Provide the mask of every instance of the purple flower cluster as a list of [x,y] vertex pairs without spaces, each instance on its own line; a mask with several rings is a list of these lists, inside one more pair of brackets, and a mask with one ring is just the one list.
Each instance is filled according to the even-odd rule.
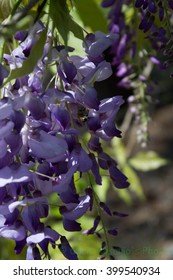
[[[154,65],[158,65],[161,69],[165,69],[170,65],[172,65],[173,59],[172,47],[173,43],[172,36],[172,17],[173,1],[139,0],[125,0],[121,1],[115,0],[103,0],[101,6],[108,9],[109,28],[110,32],[119,36],[115,45],[113,43],[105,53],[105,58],[108,58],[112,66],[114,78],[117,82],[117,86],[131,89],[130,97],[127,98],[129,109],[135,116],[135,123],[138,127],[138,134],[137,138],[142,145],[146,145],[149,117],[149,104],[152,102],[151,89],[153,85],[150,79],[147,78],[151,75],[146,70],[149,66],[154,67]],[[127,23],[129,19],[131,23]]]
[[[86,40],[87,44],[85,57],[70,55],[64,47],[53,45],[52,35],[48,32],[47,39],[45,43],[43,55],[35,67],[33,72],[5,85],[1,90],[0,111],[0,237],[8,238],[15,241],[15,253],[19,255],[27,244],[27,259],[41,259],[41,255],[49,256],[48,244],[54,248],[58,247],[65,257],[71,259],[77,259],[77,255],[72,249],[67,239],[42,221],[49,216],[50,209],[49,197],[52,193],[59,198],[60,203],[57,208],[62,216],[63,227],[67,231],[81,231],[81,225],[76,221],[87,212],[92,210],[94,199],[94,187],[86,183],[85,192],[80,193],[76,189],[74,178],[74,174],[78,173],[80,178],[86,173],[95,179],[95,183],[101,185],[102,181],[100,170],[107,170],[113,184],[118,188],[128,188],[127,178],[119,169],[114,159],[104,152],[101,143],[103,141],[109,141],[114,137],[121,137],[121,133],[115,126],[116,115],[123,101],[121,95],[99,100],[93,83],[104,81],[112,75],[112,68],[110,63],[105,60],[104,53],[111,46],[117,44],[118,35],[114,34],[106,35],[100,32],[87,36]],[[4,59],[6,66],[0,65],[1,86],[8,73],[6,68],[13,69],[21,67],[28,58],[44,29],[41,23],[35,25],[29,33],[19,31],[14,37],[20,45],[9,54],[4,54]],[[47,70],[52,64],[56,64],[56,70],[53,77],[55,81],[54,85],[49,82],[45,84]],[[86,130],[90,135],[89,141],[85,147],[82,139]],[[90,234],[94,233],[101,218],[97,218]],[[114,234],[113,230],[109,229],[107,233]],[[102,204],[102,208],[108,212],[106,206]]]
[[[164,61],[160,63],[162,68],[165,69],[170,65],[172,65],[172,49],[173,41],[172,34],[173,36],[172,29],[172,21],[173,1],[171,0],[166,1],[146,0],[135,0],[135,6],[139,11],[140,20],[139,29],[143,30],[144,33],[147,33],[146,38],[149,39],[154,50],[159,51],[163,54]],[[172,73],[171,76],[172,78]]]

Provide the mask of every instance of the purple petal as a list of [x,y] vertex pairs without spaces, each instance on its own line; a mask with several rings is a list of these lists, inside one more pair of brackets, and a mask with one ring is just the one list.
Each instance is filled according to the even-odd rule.
[[109,7],[113,5],[115,1],[116,0],[103,0],[101,4],[101,6],[105,8],[105,7]]
[[124,101],[123,102],[122,96],[115,96],[115,97],[104,99],[102,100],[100,105],[99,108],[99,112],[102,113],[106,113],[113,110],[116,112],[119,110],[120,105],[122,105]]
[[159,7],[159,18],[161,22],[163,20],[165,11],[164,11],[163,7]]
[[12,213],[10,213],[6,216],[6,220],[5,225],[6,225],[10,226],[14,224],[19,216],[19,210],[18,209],[14,209],[16,210]]
[[39,251],[37,247],[36,246],[32,247],[34,246],[28,246],[26,256],[26,260],[41,260],[40,252]]
[[38,75],[40,74],[38,73],[39,74],[33,73],[32,72],[29,76],[28,82],[28,86],[30,87],[33,92],[34,92],[34,91],[39,93],[42,92],[42,82]]
[[125,34],[121,39],[118,46],[117,51],[117,56],[120,60],[126,53],[127,41],[127,35]]
[[23,211],[22,213],[22,217],[23,221],[24,224],[27,229],[28,230],[35,233],[38,229],[40,225],[39,217],[38,216],[34,208],[26,206]]
[[3,103],[3,100],[1,100],[0,103],[0,120],[2,120],[9,117],[13,112],[12,104],[10,103]]
[[157,7],[155,3],[155,2],[150,0],[148,5],[148,9],[150,13],[154,13],[154,15],[157,11]]
[[135,6],[136,8],[140,8],[143,4],[144,0],[136,0],[135,2]]
[[49,227],[47,227],[44,229],[45,239],[49,239],[53,241],[57,241],[59,239],[59,235],[56,231]]
[[46,227],[44,230],[44,232],[42,232],[30,235],[26,240],[28,244],[36,244],[41,242],[45,239],[49,239],[53,241],[57,241],[59,238],[59,234],[55,231],[50,228]]
[[0,170],[0,187],[3,187],[8,184],[13,183],[27,182],[31,180],[31,173],[26,166],[23,165],[17,168],[18,169],[13,169],[7,166],[1,169]]
[[23,41],[26,37],[28,33],[27,31],[17,31],[14,36],[15,40],[19,41]]
[[89,48],[89,52],[88,52],[90,56],[94,58],[99,56],[102,55],[102,54],[106,49],[112,45],[112,41],[110,37],[105,35],[105,34],[100,31],[96,31],[95,34],[97,38],[96,37],[96,41],[91,44]]
[[0,228],[3,227],[6,221],[6,218],[4,216],[0,214]]
[[97,98],[97,91],[92,87],[87,87],[86,92],[85,90],[85,94],[83,98],[83,102],[85,103],[87,107],[93,109],[98,110],[99,108],[100,101]]
[[11,120],[13,121],[14,125],[14,129],[19,133],[23,127],[25,123],[26,117],[24,113],[20,111],[13,111],[13,113],[11,115]]
[[120,217],[127,217],[128,215],[129,214],[122,213],[115,211],[114,210],[113,215]]
[[10,121],[2,121],[2,123],[0,123],[1,138],[4,138],[8,136],[14,127],[14,123]]
[[13,130],[9,135],[5,137],[5,140],[7,144],[10,148],[12,154],[15,155],[19,152],[22,146],[22,138],[20,134],[16,134]]
[[113,229],[109,229],[111,230],[108,230],[108,233],[115,236],[119,234],[118,233],[117,230]]
[[109,62],[103,61],[102,62],[98,64],[97,69],[94,75],[94,80],[98,82],[101,81],[105,80],[111,76],[113,72],[112,71],[111,64]]
[[92,167],[92,162],[87,153],[79,146],[77,146],[71,153],[70,158],[70,162],[71,164],[75,163],[78,164],[78,171],[82,172],[86,172],[90,170]]
[[68,149],[66,141],[62,138],[58,136],[53,136],[41,130],[37,138],[31,138],[31,136],[28,140],[28,144],[32,152],[36,157],[45,159],[50,162],[55,162],[60,161],[65,159],[66,155],[67,147]]
[[15,249],[15,254],[21,254],[21,253],[23,249],[26,244],[26,240],[24,238],[23,240],[17,241],[16,240],[16,245],[14,251]]
[[110,176],[115,186],[116,187],[121,189],[122,188],[126,188],[130,185],[129,184],[127,181],[128,178],[114,165],[111,165],[109,168],[109,170]]
[[65,61],[62,62],[63,68],[66,78],[66,79],[68,83],[72,83],[72,82],[75,77],[77,73],[77,70],[75,66],[72,62],[69,62],[65,60]]
[[68,210],[68,204],[67,206],[67,210],[65,209],[62,210],[64,211],[61,211],[61,213],[64,217],[65,218],[70,220],[74,220],[78,219],[85,214],[85,213],[88,209],[90,205],[90,197],[89,195],[85,195],[80,198],[80,200],[79,204],[74,204],[73,208]]
[[26,231],[24,227],[25,226],[14,227],[16,226],[6,226],[0,229],[0,236],[6,238],[7,238],[18,241],[23,240],[26,236]]
[[45,236],[43,232],[39,233],[33,234],[28,237],[27,237],[26,241],[28,245],[29,243],[29,245],[34,243],[35,244],[36,244],[42,241],[42,239],[43,241]]
[[[7,192],[7,191],[5,187],[1,188],[0,189],[0,208],[4,206],[4,203],[2,206],[2,201],[3,203],[5,196],[6,198]],[[2,215],[1,209],[0,212]]]
[[100,150],[101,149],[101,145],[99,141],[99,138],[94,135],[91,135],[91,137],[88,143],[88,147],[90,150],[95,152]]
[[100,202],[100,207],[110,216],[112,216],[112,214],[109,208],[104,202]]
[[7,144],[4,139],[0,139],[0,158],[2,158],[6,155],[7,151]]
[[39,97],[38,96],[34,96],[30,93],[28,94],[26,94],[24,104],[25,108],[30,111],[30,112],[34,119],[39,120],[42,116],[44,112],[45,108],[45,104],[43,100]]
[[93,116],[89,117],[88,122],[87,120],[87,124],[90,130],[94,131],[94,132],[101,128],[100,119],[99,115],[96,111],[95,113],[94,111]]
[[69,58],[71,59],[78,70],[78,73],[80,73],[81,77],[85,77],[90,74],[90,72],[96,68],[95,64],[88,59],[88,57],[72,56]]
[[60,175],[58,179],[56,184],[53,187],[52,191],[56,192],[60,195],[68,190],[68,188],[74,174],[77,170],[77,165],[73,165],[75,166],[70,167],[66,174],[64,174]]
[[98,155],[98,161],[99,165],[102,169],[107,170],[111,164],[112,162],[112,158],[110,156],[103,152],[100,152]]
[[98,185],[101,185],[102,183],[102,178],[100,174],[99,166],[94,155],[95,154],[89,154],[89,156],[92,161],[92,167],[91,169],[94,176],[95,180]]
[[100,216],[97,216],[94,221],[94,224],[92,228],[88,230],[86,230],[82,233],[85,234],[93,234],[97,228],[97,227],[99,224],[100,220]]
[[9,203],[9,206],[8,207],[11,214],[15,209],[16,207],[21,206],[25,206],[29,204],[30,205],[35,204],[37,201],[37,203],[46,204],[47,202],[47,200],[43,197],[38,197],[34,198],[30,198],[32,199],[27,198],[22,200],[16,201]]
[[63,226],[65,230],[71,232],[76,231],[80,231],[81,229],[81,228],[80,224],[73,220],[69,220],[65,218],[63,218]]
[[113,120],[109,119],[110,120],[106,120],[103,124],[102,127],[108,137],[112,137],[116,136],[117,137],[121,137],[121,131],[120,131],[116,128],[114,123]]
[[61,236],[61,244],[58,245],[59,248],[61,252],[67,259],[72,260],[77,260],[78,258],[76,253],[74,252],[65,236]]
[[65,129],[69,126],[70,122],[70,118],[69,114],[67,110],[59,106],[58,107],[54,107],[52,111],[53,114],[56,120],[63,128],[64,129]]

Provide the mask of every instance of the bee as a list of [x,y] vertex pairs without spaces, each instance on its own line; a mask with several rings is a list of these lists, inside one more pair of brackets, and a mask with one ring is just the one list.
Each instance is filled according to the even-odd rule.
[[78,121],[80,124],[81,125],[85,124],[88,119],[89,112],[90,111],[83,106],[79,106],[81,107],[78,107],[77,116]]

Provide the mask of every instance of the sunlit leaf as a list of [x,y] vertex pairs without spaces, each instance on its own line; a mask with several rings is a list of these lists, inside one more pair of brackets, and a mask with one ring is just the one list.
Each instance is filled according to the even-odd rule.
[[10,14],[12,10],[12,8],[14,4],[14,0],[0,0],[0,19],[4,19],[8,17]]
[[120,189],[114,188],[114,189],[117,193],[119,197],[120,198],[128,205],[132,205],[132,200],[131,195],[129,191],[129,189]]
[[130,165],[136,169],[136,170],[143,171],[148,171],[155,170],[159,168],[168,164],[168,160],[165,159],[159,156],[156,152],[152,151],[148,151],[146,152],[141,152],[137,153],[135,157],[131,158],[129,161]]
[[126,164],[123,169],[124,174],[128,177],[128,182],[129,180],[130,185],[129,189],[135,193],[140,199],[144,199],[145,198],[143,190],[141,184],[140,180],[137,175],[135,171],[127,164]]
[[106,33],[107,31],[107,21],[104,15],[104,14],[98,4],[93,0],[75,0],[76,5],[78,13],[81,19],[86,27],[90,27],[94,32],[98,30],[102,30],[101,31]]
[[54,0],[50,0],[50,10],[49,10],[51,18],[52,18],[53,22],[62,38],[63,39],[66,46],[67,46],[67,44],[69,32],[70,31],[78,38],[82,40],[84,38],[82,29],[70,16],[67,4],[65,0],[60,0],[58,1]]

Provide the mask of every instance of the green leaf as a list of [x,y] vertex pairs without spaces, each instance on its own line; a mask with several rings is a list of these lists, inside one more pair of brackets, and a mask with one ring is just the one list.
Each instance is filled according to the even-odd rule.
[[32,51],[30,55],[27,60],[24,61],[22,67],[12,70],[9,76],[5,81],[4,85],[8,83],[12,80],[30,74],[34,69],[38,61],[41,57],[43,53],[45,43],[47,34],[47,30],[45,30],[41,33],[40,37],[34,46],[33,45]]
[[93,0],[75,0],[77,10],[80,17],[86,27],[90,27],[94,32],[98,30],[99,30],[106,33],[107,31],[108,33],[108,29],[106,17],[105,17],[103,12],[98,4]]
[[14,0],[0,0],[0,19],[4,19],[8,17],[10,14],[12,10],[14,4]]
[[123,172],[127,177],[130,184],[129,190],[134,192],[140,199],[144,200],[145,198],[145,196],[141,185],[140,180],[135,171],[127,164],[126,164],[123,169],[122,172],[123,170]]
[[137,153],[135,157],[131,158],[129,161],[130,165],[137,170],[142,171],[146,171],[155,170],[159,168],[168,164],[168,160],[165,159],[159,156],[156,152],[152,151],[149,151],[145,152],[141,152]]
[[69,12],[66,1],[64,0],[50,0],[50,8],[49,12],[54,24],[56,27],[59,33],[64,41],[65,45],[67,46],[68,37],[69,31],[72,31],[74,35],[78,38],[82,40],[84,39],[82,28],[72,19],[69,13]]
[[114,191],[116,191],[120,199],[122,199],[127,205],[131,205],[133,204],[132,200],[131,195],[128,189],[120,189],[114,188],[113,187]]
[[24,30],[29,29],[29,28],[31,25],[33,21],[33,19],[31,15],[28,15],[26,16],[20,20],[15,23],[10,23],[6,25],[2,26],[1,31],[0,29],[0,33],[1,37],[5,39],[6,40],[10,39],[15,33],[15,32]]

